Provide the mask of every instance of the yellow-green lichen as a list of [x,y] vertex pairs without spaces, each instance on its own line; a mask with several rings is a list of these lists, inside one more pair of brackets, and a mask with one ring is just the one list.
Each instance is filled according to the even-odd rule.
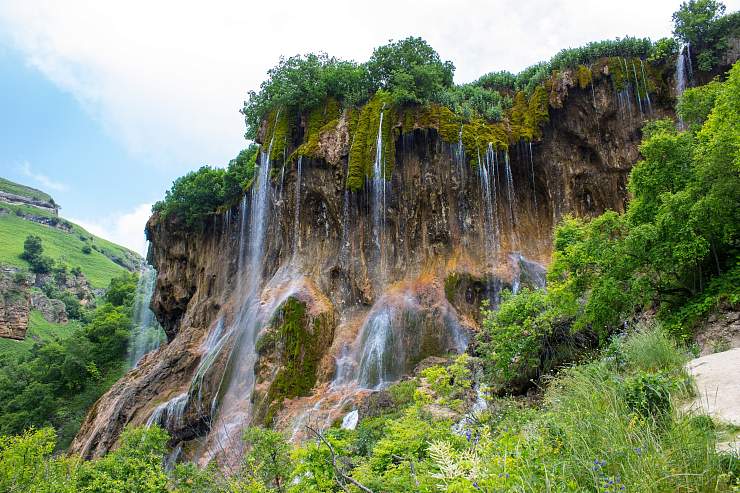
[[538,85],[534,89],[528,100],[522,90],[516,93],[509,120],[511,129],[510,142],[517,142],[522,139],[530,141],[541,137],[541,126],[549,120],[549,96],[545,85]]
[[291,132],[290,124],[292,119],[288,112],[283,108],[270,112],[267,117],[267,125],[263,145],[270,153],[269,157],[272,162],[285,161],[285,154],[290,136]]
[[[350,190],[357,190],[362,188],[366,177],[372,176],[377,151],[378,133],[380,131],[382,144],[381,155],[384,163],[383,176],[389,178],[395,164],[395,141],[399,131],[396,127],[397,113],[390,103],[390,94],[381,90],[376,93],[368,103],[351,115],[349,130],[351,143],[350,147],[348,173],[346,185]],[[380,124],[381,112],[383,116],[382,128]]]
[[293,153],[290,158],[290,161],[299,156],[317,157],[319,146],[319,139],[321,134],[336,127],[339,118],[341,114],[341,108],[338,102],[333,98],[328,98],[324,103],[314,108],[306,115],[303,142]]
[[411,131],[415,128],[430,129],[436,130],[441,139],[450,144],[458,144],[461,139],[466,154],[473,165],[477,165],[477,158],[484,155],[490,143],[496,149],[505,149],[508,145],[508,134],[505,124],[501,122],[490,123],[479,117],[466,120],[461,116],[444,106],[433,104],[428,106],[405,110],[402,127],[404,133]]
[[316,383],[318,365],[324,350],[333,336],[326,317],[310,317],[303,302],[291,297],[283,305],[273,319],[270,328],[256,343],[256,351],[262,356],[272,353],[279,354],[280,367],[260,407],[264,423],[270,424],[282,405],[284,399],[307,395]]
[[584,89],[592,83],[592,72],[590,68],[583,65],[579,65],[576,70],[576,75],[579,87],[582,89]]

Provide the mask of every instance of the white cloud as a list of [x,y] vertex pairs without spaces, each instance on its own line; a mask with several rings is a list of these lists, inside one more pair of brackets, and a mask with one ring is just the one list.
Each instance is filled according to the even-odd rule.
[[[76,0],[4,0],[0,6],[0,33],[27,57],[28,62],[84,104],[114,136],[122,140],[130,150],[175,170],[190,169],[203,163],[224,164],[243,146],[243,120],[238,111],[249,89],[255,89],[280,56],[321,50],[342,57],[365,61],[374,47],[392,39],[418,34],[428,40],[444,58],[455,62],[458,81],[468,81],[492,70],[508,69],[515,71],[549,57],[562,48],[580,45],[588,41],[627,35],[661,37],[671,33],[670,15],[681,3],[677,0],[623,0],[619,2],[586,2],[582,0],[456,0],[347,2],[338,0],[247,2],[240,0],[216,0],[209,2],[132,0],[127,2],[107,2]],[[740,0],[727,0],[728,10],[737,9]]]
[[68,190],[69,188],[66,184],[53,180],[44,174],[33,171],[29,162],[25,161],[18,165],[18,168],[23,175],[33,180],[45,190],[42,191],[48,191],[50,190],[63,192]]
[[145,203],[137,206],[131,211],[112,215],[103,219],[83,219],[69,218],[69,220],[81,226],[90,232],[105,239],[124,246],[143,255],[146,255],[146,242],[144,234],[144,228],[151,213],[152,204]]

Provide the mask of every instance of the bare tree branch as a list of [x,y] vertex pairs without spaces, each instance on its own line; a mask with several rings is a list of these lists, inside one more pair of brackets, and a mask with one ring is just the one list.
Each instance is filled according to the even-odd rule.
[[395,454],[392,454],[392,458],[399,461],[403,462],[404,461],[408,461],[410,466],[410,470],[413,478],[414,479],[417,490],[417,492],[420,485],[416,474],[414,460],[410,458],[409,459],[399,456]]

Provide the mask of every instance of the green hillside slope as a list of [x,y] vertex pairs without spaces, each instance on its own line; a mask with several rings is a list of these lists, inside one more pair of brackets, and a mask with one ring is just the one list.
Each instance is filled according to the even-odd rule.
[[37,189],[13,182],[9,180],[0,177],[0,191],[11,193],[17,195],[28,197],[47,202],[51,201],[53,197],[46,193]]
[[[0,202],[0,263],[25,268],[29,265],[19,257],[23,249],[23,243],[28,235],[36,235],[42,239],[44,254],[59,262],[66,264],[71,268],[79,266],[94,288],[105,288],[111,279],[125,270],[135,270],[142,259],[139,255],[126,248],[91,234],[81,227],[64,219],[55,217],[51,211],[24,204],[12,204]],[[4,179],[0,179],[0,190],[48,201],[53,199],[42,192]],[[40,223],[46,219],[60,227]],[[85,246],[89,246],[89,253],[82,252]]]

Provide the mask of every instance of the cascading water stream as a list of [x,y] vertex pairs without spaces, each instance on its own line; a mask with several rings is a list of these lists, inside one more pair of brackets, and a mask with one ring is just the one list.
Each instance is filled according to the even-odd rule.
[[529,145],[529,150],[530,172],[531,180],[534,203],[535,210],[537,210],[537,197],[535,185],[536,184],[533,160],[533,154],[532,143],[530,140]]
[[641,117],[643,116],[643,112],[642,101],[640,93],[640,88],[637,75],[636,68],[633,60],[632,62],[632,71],[634,76],[635,84],[635,92],[638,103],[638,106],[640,111]]
[[349,219],[350,221],[349,212],[349,203],[350,197],[349,190],[345,187],[343,202],[342,221],[342,232],[340,250],[340,259],[342,263],[346,265],[349,245]]
[[648,111],[649,115],[652,115],[653,111],[649,92],[649,88],[647,83],[647,79],[644,67],[643,59],[640,59],[641,70],[644,90],[646,100],[648,107]]
[[494,217],[493,192],[490,176],[490,164],[492,163],[494,152],[492,143],[489,143],[487,149],[485,158],[482,162],[478,156],[478,167],[482,200],[484,208],[482,216],[483,224],[484,246],[488,267],[492,267],[493,258],[492,254],[498,251],[498,233],[494,230],[496,229]]
[[376,152],[373,170],[373,178],[372,182],[373,196],[372,210],[373,224],[373,238],[378,250],[381,281],[385,271],[385,258],[382,237],[385,227],[385,194],[386,182],[384,174],[383,143],[382,132],[384,113],[382,110],[380,114],[378,132],[376,140]]
[[465,150],[463,142],[463,124],[461,124],[458,136],[457,153],[457,162],[461,180],[461,182],[464,186],[465,180]]
[[[271,140],[267,153],[263,152],[256,182],[252,191],[249,230],[249,256],[247,264],[247,281],[240,296],[243,301],[238,308],[228,336],[233,337],[233,344],[220,382],[215,404],[216,416],[211,416],[213,423],[203,456],[209,460],[218,454],[241,450],[240,431],[248,424],[251,417],[251,396],[254,384],[254,366],[257,356],[255,349],[256,338],[261,327],[259,295],[261,286],[264,238],[269,217],[270,157],[273,144]],[[236,274],[241,277],[245,274],[240,271]]]
[[294,231],[293,254],[297,253],[300,247],[300,216],[301,194],[302,164],[303,155],[298,157],[297,164],[296,180],[295,201]]
[[[679,99],[682,95],[688,86],[688,80],[686,62],[686,58],[684,54],[684,46],[679,51],[676,61],[675,88],[676,98]],[[678,129],[685,129],[685,124],[679,113],[678,115]],[[688,51],[688,45],[685,45],[686,51]]]
[[156,320],[153,313],[149,307],[154,289],[157,275],[156,270],[151,266],[147,264],[140,269],[135,296],[132,324],[132,335],[129,346],[129,367],[135,367],[144,355],[158,348],[165,339],[164,331]]
[[513,231],[515,224],[515,193],[514,188],[513,177],[510,164],[508,152],[505,152],[505,176],[507,187],[507,193],[509,213],[509,217],[513,236]]

